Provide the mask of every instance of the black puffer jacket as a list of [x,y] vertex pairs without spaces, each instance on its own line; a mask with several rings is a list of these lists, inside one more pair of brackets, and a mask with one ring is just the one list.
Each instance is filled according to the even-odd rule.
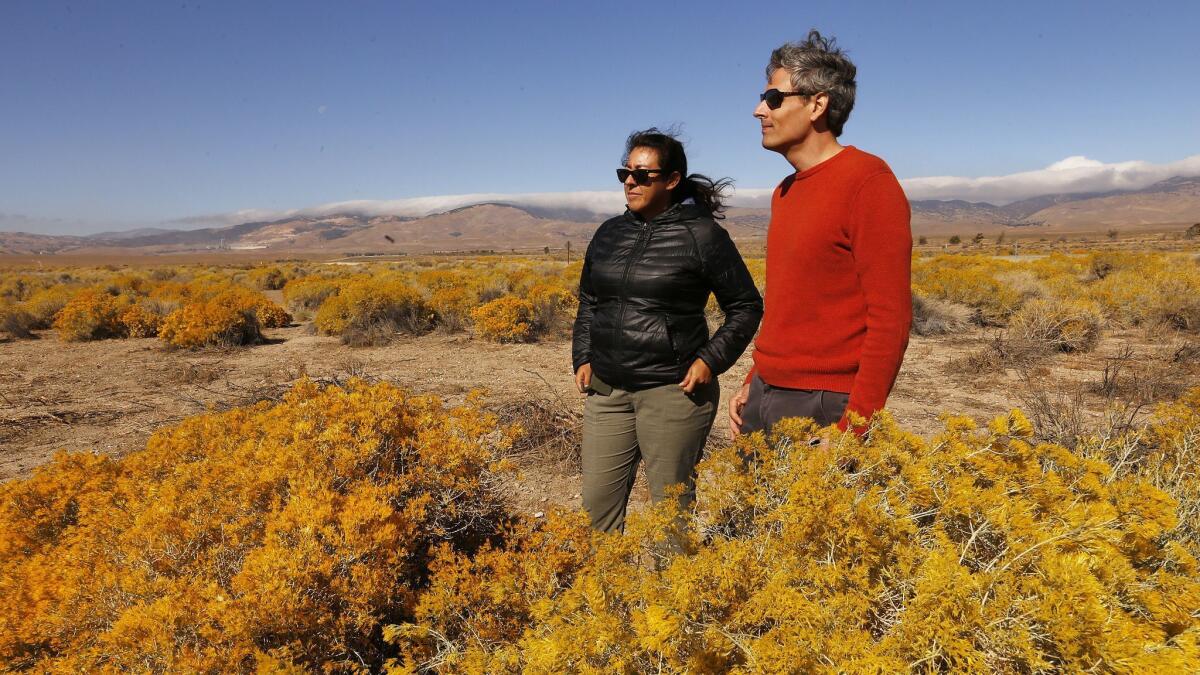
[[[752,340],[763,314],[762,298],[729,235],[704,209],[692,204],[675,205],[648,222],[629,211],[602,224],[588,246],[580,281],[580,304],[573,331],[573,368],[591,362],[593,373],[607,384],[632,391],[681,381],[695,358],[701,358],[716,375],[730,368]],[[726,315],[724,323],[710,338],[704,312],[711,291]]]

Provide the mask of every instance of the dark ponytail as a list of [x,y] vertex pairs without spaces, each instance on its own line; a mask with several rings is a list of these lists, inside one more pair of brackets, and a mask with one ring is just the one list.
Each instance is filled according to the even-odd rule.
[[646,130],[633,132],[627,139],[623,161],[627,161],[630,154],[635,148],[648,148],[656,151],[661,167],[665,170],[667,175],[678,172],[682,178],[680,182],[672,192],[672,203],[680,203],[690,198],[699,206],[708,212],[715,218],[722,218],[725,207],[726,191],[734,184],[731,179],[725,178],[715,181],[701,174],[687,174],[687,160],[683,145],[673,130],[662,131],[652,127]]

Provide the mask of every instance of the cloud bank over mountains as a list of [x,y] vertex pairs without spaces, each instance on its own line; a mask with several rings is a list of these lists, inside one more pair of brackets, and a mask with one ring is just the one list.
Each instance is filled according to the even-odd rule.
[[251,209],[222,214],[201,215],[170,221],[168,225],[182,226],[227,225],[253,221],[274,220],[292,217],[320,217],[342,214],[368,217],[383,216],[396,216],[416,218],[483,203],[498,203],[550,210],[567,210],[585,212],[598,215],[620,213],[624,208],[625,202],[621,191],[587,191],[583,192],[537,193],[482,193],[418,197],[392,200],[356,200],[335,202],[309,207],[284,211],[272,211]]
[[[1002,205],[1028,198],[1050,194],[1072,194],[1141,189],[1174,176],[1200,177],[1200,153],[1174,162],[1159,164],[1142,161],[1106,163],[1082,156],[1072,156],[1040,169],[999,176],[970,177],[936,176],[900,179],[908,196],[912,200],[961,200]],[[588,215],[601,218],[624,210],[623,192],[615,190],[547,193],[484,193],[430,196],[390,200],[360,200],[336,202],[289,210],[248,209],[222,213],[203,214],[162,222],[161,226],[178,229],[224,226],[256,221],[271,221],[294,217],[324,217],[340,213],[370,217],[387,215],[416,218],[482,203],[512,204],[555,217],[559,214]],[[68,229],[97,231],[98,223],[71,223],[62,219],[37,218],[24,215],[0,213],[0,230],[50,231]],[[741,188],[735,190],[730,201],[732,207],[768,207],[773,188]]]
[[[1174,176],[1200,176],[1200,154],[1162,165],[1141,161],[1105,163],[1082,156],[1072,156],[1041,169],[1000,176],[970,177],[940,176],[900,179],[908,197],[913,200],[961,200],[1002,205],[1045,194],[1072,194],[1141,189]],[[203,217],[206,222],[227,224],[301,216],[316,217],[338,214],[373,216],[387,215],[419,217],[481,203],[504,203],[538,209],[583,212],[604,216],[621,212],[625,206],[621,191],[586,191],[550,193],[488,193],[433,196],[393,200],[362,200],[337,202],[283,212],[247,211]],[[730,206],[763,208],[768,207],[773,188],[742,188],[734,190]],[[171,224],[199,223],[199,219],[185,219]]]
[[1163,164],[1135,161],[1108,164],[1082,156],[1071,156],[1042,169],[1001,176],[970,178],[943,176],[913,178],[900,181],[911,200],[946,200],[957,199],[1001,205],[1045,194],[1072,194],[1141,189],[1175,176],[1193,177],[1200,176],[1200,155],[1194,155],[1178,161]]

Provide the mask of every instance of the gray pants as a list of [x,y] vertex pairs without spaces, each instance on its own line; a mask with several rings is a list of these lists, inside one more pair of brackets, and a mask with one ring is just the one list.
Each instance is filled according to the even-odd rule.
[[840,420],[848,404],[849,394],[824,390],[790,389],[773,386],[764,382],[756,375],[752,378],[748,399],[742,411],[743,424],[740,430],[745,433],[769,429],[782,419],[789,417],[810,417],[822,426],[836,423]]
[[717,412],[719,397],[719,386],[715,377],[709,384],[697,387],[692,394],[685,394],[675,383],[638,391],[629,391],[613,388],[610,394],[589,393],[585,404],[582,451],[583,503],[590,516],[592,527],[606,532],[623,530],[628,499],[635,479],[639,460],[644,459],[652,500],[657,502],[665,498],[669,486],[683,484],[680,502],[686,509],[695,501],[695,469]]

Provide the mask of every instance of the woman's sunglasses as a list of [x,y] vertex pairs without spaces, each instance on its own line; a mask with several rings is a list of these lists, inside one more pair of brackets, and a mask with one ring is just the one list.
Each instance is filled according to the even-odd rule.
[[651,174],[660,174],[665,173],[665,169],[647,169],[641,168],[632,170],[624,168],[620,168],[615,171],[620,182],[624,184],[630,176],[633,176],[635,183],[640,186],[647,186],[651,181]]
[[811,96],[815,94],[813,93],[798,91],[792,91],[784,92],[774,88],[764,91],[760,96],[760,101],[766,102],[768,108],[772,110],[778,109],[782,105],[785,98],[789,96]]

